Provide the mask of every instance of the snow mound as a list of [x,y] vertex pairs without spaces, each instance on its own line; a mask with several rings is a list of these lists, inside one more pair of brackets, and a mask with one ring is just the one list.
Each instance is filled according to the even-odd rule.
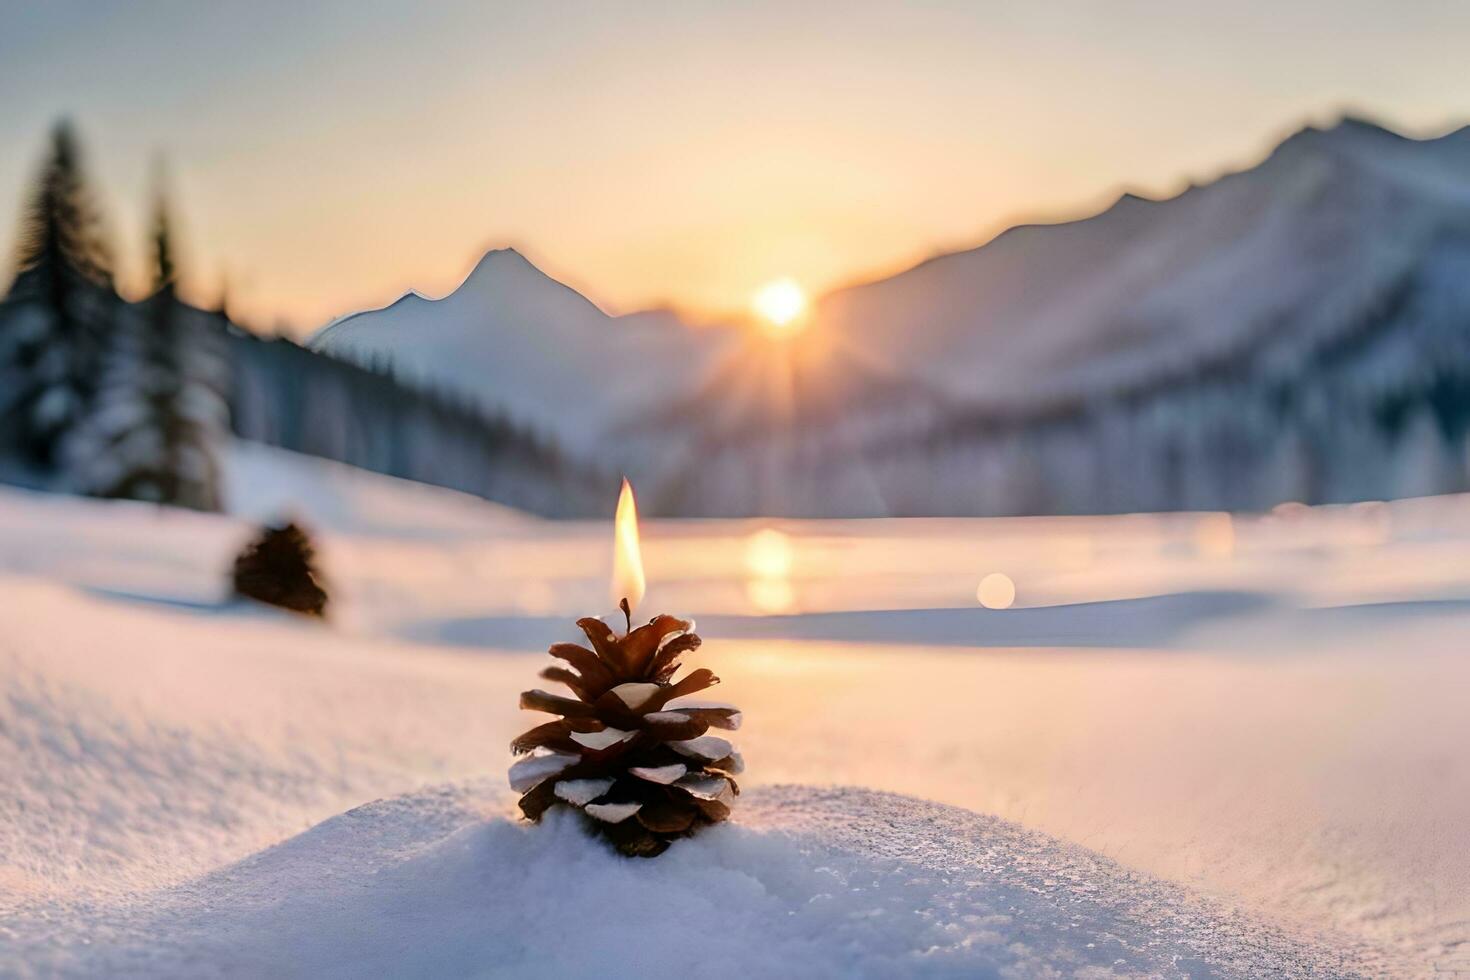
[[1338,975],[1340,959],[1199,903],[1176,889],[1123,872],[1110,862],[969,811],[871,791],[780,787],[752,792],[738,812],[738,823],[715,827],[655,860],[623,859],[589,836],[571,814],[556,811],[537,827],[507,817],[504,797],[486,783],[436,789],[358,807],[262,853],[175,890],[146,915],[116,922],[93,942],[52,949],[57,969],[100,974],[327,976],[631,977],[856,977]]

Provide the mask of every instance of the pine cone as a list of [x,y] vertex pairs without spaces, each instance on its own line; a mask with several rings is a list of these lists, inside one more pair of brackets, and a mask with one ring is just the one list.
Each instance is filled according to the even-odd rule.
[[239,595],[311,616],[324,616],[328,598],[314,566],[315,551],[309,536],[293,522],[281,527],[266,527],[236,558],[233,573],[234,590]]
[[521,694],[520,707],[560,715],[560,719],[533,728],[511,743],[514,754],[532,753],[510,767],[511,788],[523,794],[518,806],[534,822],[550,807],[562,803],[586,814],[589,825],[629,856],[654,856],[664,851],[672,840],[727,818],[738,787],[732,776],[743,769],[741,757],[726,739],[705,733],[711,728],[737,730],[742,717],[734,706],[704,702],[668,704],[720,682],[711,671],[701,667],[672,682],[680,657],[701,645],[692,622],[662,615],[620,638],[600,619],[585,618],[577,622],[594,649],[568,643],[553,644],[547,652],[575,668],[549,667],[540,676],[567,685],[575,699],[535,690]]

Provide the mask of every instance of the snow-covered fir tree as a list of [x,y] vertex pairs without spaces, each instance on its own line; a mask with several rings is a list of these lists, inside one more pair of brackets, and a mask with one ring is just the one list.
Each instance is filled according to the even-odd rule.
[[84,418],[93,401],[103,345],[117,306],[111,280],[109,255],[97,206],[86,179],[76,135],[65,121],[53,129],[50,153],[37,178],[22,227],[15,277],[0,316],[0,439],[4,448],[45,478],[55,473],[65,435]]
[[121,312],[106,354],[94,410],[69,442],[67,454],[76,489],[97,496],[143,500],[209,511],[221,509],[219,477],[212,450],[227,427],[227,408],[221,393],[218,333],[195,322],[207,316],[179,301],[169,210],[161,194],[156,207],[153,233],[154,293]]

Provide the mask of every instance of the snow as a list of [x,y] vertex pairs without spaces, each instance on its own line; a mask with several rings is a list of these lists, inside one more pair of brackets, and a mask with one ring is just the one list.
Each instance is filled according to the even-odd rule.
[[719,777],[707,777],[691,775],[677,780],[675,784],[687,791],[690,795],[700,799],[724,802],[728,804],[733,797],[729,781]]
[[526,792],[542,782],[548,777],[555,775],[577,762],[580,756],[558,753],[547,753],[528,756],[515,762],[509,769],[508,780],[511,789],[517,792]]
[[[243,520],[0,489],[0,975],[148,975],[833,976],[1140,975],[1418,975],[1457,968],[1470,920],[1470,721],[1463,709],[1470,621],[1470,499],[1450,498],[1353,508],[1293,509],[1258,518],[1199,515],[1012,521],[646,523],[649,599],[640,610],[698,613],[706,643],[694,657],[716,669],[746,715],[741,746],[750,762],[731,820],[650,860],[621,860],[554,809],[542,827],[517,822],[505,776],[508,741],[541,717],[514,708],[545,659],[547,642],[575,638],[574,617],[605,606],[609,526],[548,524],[465,505],[450,528],[419,533],[406,515],[435,507],[409,492],[376,523],[356,492],[390,499],[401,487],[346,471],[324,500],[300,492],[297,505],[321,508],[321,553],[341,616],[325,625],[218,599],[228,558],[251,526]],[[793,611],[767,618],[744,586],[774,571],[746,567],[747,539],[760,530],[786,536]],[[1000,568],[1017,582],[1017,609],[976,609],[975,582]],[[267,469],[316,464],[272,455]]]
[[659,690],[659,686],[651,683],[630,682],[622,684],[612,688],[611,692],[621,699],[628,708],[635,711],[649,701]]
[[687,767],[677,763],[659,767],[633,767],[628,770],[632,775],[657,784],[667,785],[675,782],[687,773]]
[[614,780],[605,778],[603,779],[583,779],[558,781],[553,788],[556,797],[578,806],[586,805],[603,794],[612,787]]
[[682,754],[693,758],[714,761],[730,757],[734,750],[732,745],[728,740],[715,736],[706,735],[692,739],[670,743],[670,747]]
[[605,728],[595,732],[574,732],[570,734],[570,738],[577,743],[595,751],[604,750],[632,738],[637,733],[611,728]]
[[621,823],[636,814],[642,807],[642,803],[607,803],[603,804],[590,804],[583,809],[586,813],[598,820],[613,824]]
[[1322,975],[1341,964],[1341,957],[1305,949],[1208,906],[1182,916],[1179,891],[1121,874],[1114,865],[965,811],[875,793],[781,788],[753,796],[743,825],[716,827],[651,862],[617,858],[564,814],[553,812],[539,828],[513,823],[473,788],[436,788],[356,808],[260,854],[171,891],[145,913],[116,919],[63,964],[76,973],[143,968],[165,975],[191,975],[203,964],[227,964],[237,974],[289,977],[405,976],[566,977],[931,977],[1032,976],[1053,969],[1084,976],[1200,974],[1208,963],[1220,974]]

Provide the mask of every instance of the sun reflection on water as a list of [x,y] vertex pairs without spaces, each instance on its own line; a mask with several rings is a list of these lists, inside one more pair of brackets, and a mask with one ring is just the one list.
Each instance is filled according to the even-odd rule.
[[794,549],[787,534],[773,528],[763,528],[749,537],[746,542],[744,554],[745,565],[750,574],[764,578],[784,578],[790,575],[794,559]]
[[773,528],[763,528],[750,536],[745,543],[743,558],[748,577],[745,588],[747,598],[761,613],[776,614],[791,611],[795,605],[795,591],[791,581],[791,575],[794,563],[794,548],[788,535]]

